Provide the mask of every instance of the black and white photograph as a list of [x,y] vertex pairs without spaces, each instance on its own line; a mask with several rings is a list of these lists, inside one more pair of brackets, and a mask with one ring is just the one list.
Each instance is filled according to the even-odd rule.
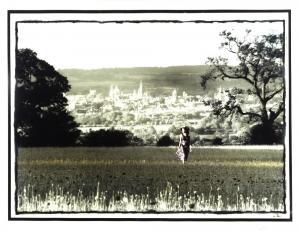
[[228,219],[245,220],[291,220],[290,83],[290,12],[285,10],[279,11],[223,11],[88,11],[77,12],[17,11],[11,10],[9,14],[10,126],[10,194],[9,211],[11,219],[34,218],[56,218],[146,220],[224,220]]

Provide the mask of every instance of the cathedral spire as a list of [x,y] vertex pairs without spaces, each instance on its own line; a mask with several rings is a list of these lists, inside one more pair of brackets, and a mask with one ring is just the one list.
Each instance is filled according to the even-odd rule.
[[137,93],[139,97],[143,97],[143,85],[142,81],[140,81],[140,85]]

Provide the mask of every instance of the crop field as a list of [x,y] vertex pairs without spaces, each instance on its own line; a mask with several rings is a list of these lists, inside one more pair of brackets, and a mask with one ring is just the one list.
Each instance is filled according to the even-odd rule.
[[175,148],[167,147],[133,147],[111,148],[20,148],[18,152],[17,167],[17,209],[19,213],[26,212],[48,212],[52,211],[81,212],[152,212],[229,211],[284,212],[284,173],[283,149],[277,147],[263,148],[235,148],[213,147],[194,148],[187,163],[183,164],[175,158]]

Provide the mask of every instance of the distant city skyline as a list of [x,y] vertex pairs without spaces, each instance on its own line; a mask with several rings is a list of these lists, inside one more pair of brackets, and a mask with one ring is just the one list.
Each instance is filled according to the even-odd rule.
[[48,62],[57,69],[66,69],[70,68],[87,69],[130,67],[162,67],[182,65],[202,65],[206,63],[207,57],[213,57],[221,55],[229,58],[229,64],[236,64],[236,59],[220,51],[219,47],[222,39],[219,35],[220,31],[227,30],[232,31],[239,37],[244,36],[246,29],[251,29],[254,36],[271,33],[280,33],[284,30],[281,22],[231,23],[184,23],[180,24],[170,23],[142,23],[138,24],[128,23],[119,24],[111,23],[104,24],[90,23],[18,23],[18,48],[29,48],[37,52],[39,58]]

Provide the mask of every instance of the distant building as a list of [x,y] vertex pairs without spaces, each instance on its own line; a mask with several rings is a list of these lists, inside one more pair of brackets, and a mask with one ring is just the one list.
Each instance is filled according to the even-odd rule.
[[109,92],[109,96],[110,100],[114,101],[118,100],[121,94],[121,92],[117,86],[115,86],[111,85]]
[[172,93],[171,99],[172,103],[176,103],[177,99],[177,91],[175,88]]
[[90,89],[87,97],[95,97],[97,93],[97,91],[96,90],[92,90]]
[[141,99],[143,98],[143,84],[141,80],[140,83],[139,88],[137,92],[137,97]]

